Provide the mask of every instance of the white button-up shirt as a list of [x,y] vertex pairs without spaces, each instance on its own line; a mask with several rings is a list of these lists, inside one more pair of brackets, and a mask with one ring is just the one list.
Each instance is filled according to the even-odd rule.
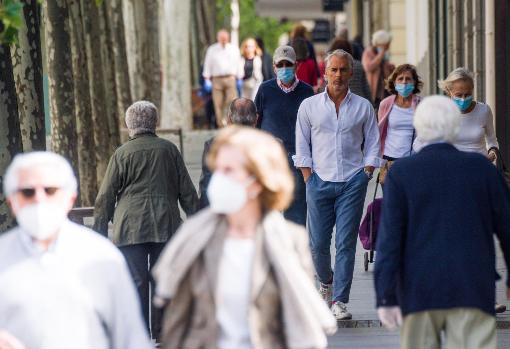
[[228,42],[224,48],[220,43],[215,43],[207,49],[204,63],[203,74],[204,78],[209,79],[213,77],[232,75],[240,79],[244,76],[244,67],[240,64],[241,60],[240,52],[238,48]]
[[[293,158],[295,167],[309,167],[324,181],[337,182],[346,182],[365,166],[381,167],[384,162],[379,156],[379,132],[373,107],[369,101],[349,91],[339,107],[338,116],[334,103],[329,96],[326,88],[324,92],[308,98],[301,103],[298,113],[296,128],[296,154]],[[361,149],[364,140],[364,150]]]
[[19,227],[0,236],[0,327],[15,336],[29,349],[147,349],[152,347],[142,319],[139,301],[125,261],[118,249],[106,239],[91,230],[67,221],[55,242],[47,251],[43,251],[33,243],[30,236]]

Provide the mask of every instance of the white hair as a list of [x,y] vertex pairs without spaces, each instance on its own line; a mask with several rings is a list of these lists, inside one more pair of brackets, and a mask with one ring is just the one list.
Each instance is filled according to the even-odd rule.
[[52,152],[42,151],[35,151],[33,152],[23,153],[16,155],[6,171],[4,177],[3,188],[5,196],[8,197],[18,190],[18,183],[20,171],[27,169],[42,168],[40,167],[50,168],[55,176],[59,180],[61,189],[74,193],[77,193],[77,181],[72,168],[68,161],[62,156]]
[[473,74],[468,69],[463,67],[460,67],[455,69],[449,73],[446,79],[442,80],[438,80],[438,87],[448,94],[450,94],[451,89],[454,82],[459,81],[469,81],[474,88],[474,81]]
[[148,101],[138,101],[134,103],[127,109],[125,117],[125,121],[128,128],[129,134],[132,137],[138,134],[147,133],[155,133],[156,128],[158,119],[158,110],[154,104]]
[[326,69],[328,68],[332,57],[347,59],[349,67],[352,71],[354,63],[352,55],[350,54],[346,51],[341,49],[337,49],[327,54],[327,55],[324,60]]
[[385,45],[391,42],[392,38],[391,34],[388,32],[384,30],[379,30],[375,32],[374,32],[372,36],[372,45],[375,46],[381,45]]
[[453,143],[456,139],[459,131],[460,117],[460,112],[458,107],[448,98],[444,96],[436,96],[425,97],[418,106],[414,115],[413,124],[416,130],[418,139],[427,143],[434,142],[444,142]]

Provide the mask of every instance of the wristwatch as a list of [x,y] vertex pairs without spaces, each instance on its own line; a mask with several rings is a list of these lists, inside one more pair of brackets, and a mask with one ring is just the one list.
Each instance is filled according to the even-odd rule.
[[364,171],[370,181],[373,177],[373,172],[366,169],[364,169]]

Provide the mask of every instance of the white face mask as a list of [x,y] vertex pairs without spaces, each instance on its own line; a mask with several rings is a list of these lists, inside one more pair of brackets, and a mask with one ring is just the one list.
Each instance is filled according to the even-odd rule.
[[223,174],[215,172],[212,176],[207,191],[207,195],[210,203],[210,207],[213,212],[221,214],[228,214],[237,212],[243,208],[248,199],[246,187],[254,181],[252,180],[247,184],[242,184],[235,180]]
[[57,233],[67,218],[67,212],[58,205],[49,203],[33,203],[35,204],[28,205],[20,209],[17,213],[16,218],[19,225],[33,238],[37,240],[46,240],[54,234]]

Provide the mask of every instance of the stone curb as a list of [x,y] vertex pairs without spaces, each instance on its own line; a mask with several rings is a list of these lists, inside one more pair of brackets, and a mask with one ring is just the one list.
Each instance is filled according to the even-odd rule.
[[[337,320],[337,328],[378,328],[382,327],[381,321],[377,320]],[[496,329],[510,329],[510,320],[496,320]]]

